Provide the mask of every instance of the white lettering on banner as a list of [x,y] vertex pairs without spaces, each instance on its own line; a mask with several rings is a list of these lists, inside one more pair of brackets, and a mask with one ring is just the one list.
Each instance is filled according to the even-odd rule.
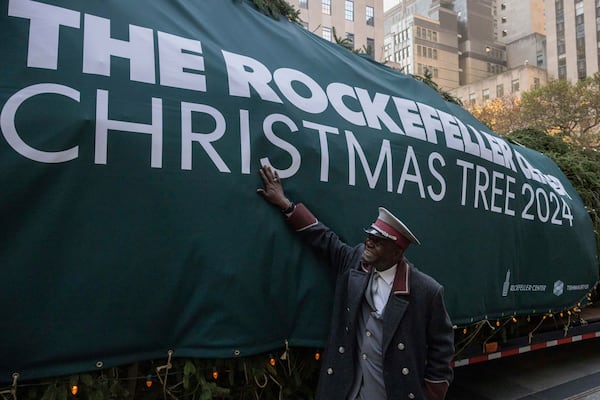
[[[346,130],[345,133],[348,152],[348,184],[352,186],[356,186],[357,177],[356,170],[356,158],[358,157],[370,189],[374,189],[379,181],[382,173],[385,169],[385,175],[386,191],[393,192],[393,182],[394,160],[398,160],[399,155],[392,152],[390,141],[386,139],[382,140],[379,152],[377,163],[372,172],[366,155],[359,142],[351,131]],[[396,192],[400,194],[404,192],[406,183],[411,182],[416,184],[420,198],[426,198],[424,179],[419,164],[412,146],[408,146],[404,155],[403,168],[399,180]],[[440,188],[438,192],[434,191],[433,185],[427,185],[427,192],[432,200],[439,201],[444,198],[446,191],[446,184],[443,176],[435,167],[434,162],[436,161],[444,168],[445,162],[442,156],[438,153],[433,152],[428,156],[428,164],[429,172],[438,183]],[[414,174],[409,172],[414,170]]]
[[[404,191],[404,186],[406,182],[411,182],[416,183],[419,190],[420,197],[425,198],[424,188],[423,181],[418,162],[412,146],[408,146],[404,163],[401,175],[396,192],[401,195]],[[410,169],[414,170],[414,174],[410,174],[409,171]]]
[[29,0],[9,0],[8,15],[28,19],[30,20],[27,66],[55,70],[58,68],[58,59],[59,37],[60,26],[65,26],[75,28],[80,28],[80,13],[64,8]]
[[393,99],[396,106],[396,109],[403,123],[407,136],[425,141],[427,138],[417,103],[411,100],[394,97]]
[[358,98],[367,121],[367,125],[372,128],[380,130],[382,129],[379,121],[383,122],[387,129],[394,133],[404,134],[400,128],[387,113],[385,110],[390,97],[391,96],[379,93],[376,93],[373,100],[367,90],[360,88],[355,88]]
[[327,96],[336,112],[346,120],[356,126],[366,126],[366,120],[362,111],[354,111],[345,104],[343,100],[344,97],[349,97],[358,101],[357,95],[351,86],[340,83],[330,83],[327,88]]
[[130,80],[148,83],[155,83],[153,31],[151,29],[129,25],[129,41],[120,40],[111,38],[110,29],[110,20],[86,14],[84,20],[85,27],[84,32],[83,73],[111,76],[111,55],[130,59]]
[[558,179],[551,175],[546,175],[531,165],[524,156],[523,156],[517,151],[515,151],[516,158],[521,170],[527,179],[536,181],[545,184],[549,184],[554,191],[558,194],[562,196],[566,196],[570,198],[563,185]]
[[541,284],[511,284],[510,287],[510,291],[513,292],[542,292],[546,291],[547,285]]
[[290,165],[287,169],[278,169],[273,166],[267,157],[261,158],[260,161],[262,166],[268,165],[278,172],[279,176],[282,178],[287,178],[292,176],[299,170],[301,163],[301,156],[298,150],[294,146],[275,135],[273,129],[273,125],[277,122],[287,125],[291,132],[297,132],[298,130],[297,125],[287,116],[280,114],[273,114],[266,117],[263,123],[263,130],[266,138],[273,144],[281,149],[286,151],[291,157],[292,161]]
[[[463,160],[457,159],[455,164],[462,169],[461,197],[460,204],[465,207],[467,203],[468,189],[473,187],[473,207],[478,209],[480,199],[484,210],[511,216],[515,215],[514,207],[512,208],[511,200],[515,199],[515,194],[510,186],[516,182],[514,178],[496,171],[492,171],[492,180],[487,169],[481,166]],[[474,172],[475,177],[473,185],[470,172]],[[496,204],[502,204],[503,197],[503,208]],[[496,200],[500,197],[500,201]]]
[[111,130],[117,131],[147,134],[151,135],[151,168],[162,168],[162,100],[157,98],[152,98],[152,122],[150,125],[123,121],[110,120],[108,117],[108,91],[98,89],[97,92],[96,115],[95,157],[95,164],[107,164],[107,153],[108,131]]
[[[211,49],[222,56],[222,72],[227,74],[228,87],[208,99],[220,99],[220,95],[242,99],[240,106],[233,106],[234,102],[221,102],[226,109],[221,110],[210,104],[180,102],[181,132],[181,170],[192,170],[194,150],[202,149],[219,173],[232,173],[227,163],[237,156],[232,153],[220,154],[217,145],[224,137],[232,135],[232,127],[239,128],[240,174],[252,174],[252,146],[257,138],[286,153],[290,161],[285,168],[275,168],[283,179],[297,174],[302,164],[302,154],[293,143],[294,135],[285,141],[282,135],[299,132],[297,120],[301,122],[303,144],[317,133],[320,156],[319,181],[330,182],[330,147],[346,148],[348,159],[348,185],[355,187],[363,175],[370,190],[383,185],[387,192],[401,194],[413,192],[421,198],[438,202],[447,198],[446,174],[450,167],[460,175],[460,194],[456,200],[462,206],[537,222],[573,226],[573,217],[568,201],[572,200],[560,179],[533,166],[525,155],[527,151],[512,146],[504,139],[463,121],[455,115],[425,103],[339,82],[322,82],[299,70],[285,66],[274,69],[254,58],[220,49]],[[129,82],[203,92],[207,92],[209,87],[203,43],[197,38],[187,38],[146,27],[128,24],[128,38],[119,39],[111,36],[111,19],[30,0],[8,0],[8,17],[23,18],[28,25],[27,67],[60,70],[59,52],[72,49],[61,49],[61,36],[79,34],[82,40],[68,43],[82,43],[81,73],[110,77],[113,59],[122,58],[129,62]],[[151,137],[150,167],[163,168],[163,120],[165,111],[162,98],[151,96],[151,123],[138,123],[109,119],[109,91],[96,88],[85,105],[96,99],[94,163],[103,165],[108,163],[108,133],[143,133]],[[33,161],[44,163],[68,162],[78,158],[79,146],[63,145],[70,148],[60,151],[46,151],[29,146],[17,130],[18,109],[31,98],[40,95],[57,95],[80,102],[80,93],[77,89],[55,83],[38,83],[19,90],[8,96],[0,111],[0,127],[8,145],[19,154]],[[295,120],[280,112],[267,115],[257,120],[251,117],[252,108],[262,102],[274,103],[299,119]],[[417,153],[411,141],[427,142],[431,146],[446,147],[456,162],[448,164],[437,149],[428,150],[427,154]],[[365,151],[348,124],[361,130],[359,137],[369,136],[369,152]],[[392,138],[401,134],[408,142],[399,150]],[[195,118],[210,119],[210,123],[192,127]],[[272,165],[268,154],[259,157],[261,165]],[[520,174],[527,181],[516,188],[516,174]],[[472,156],[471,161],[461,160],[460,153]],[[372,151],[378,152],[376,161],[369,159]],[[239,113],[239,126],[230,117]],[[136,103],[130,94],[127,102]],[[478,158],[487,162],[479,166]]]
[[15,120],[16,114],[20,106],[27,100],[36,95],[49,94],[58,94],[72,99],[78,102],[80,101],[80,93],[72,88],[66,86],[55,84],[46,83],[33,85],[20,90],[8,99],[4,106],[0,115],[0,127],[8,144],[17,152],[27,158],[36,161],[44,163],[60,163],[70,161],[78,157],[78,145],[64,151],[50,152],[42,151],[33,148],[23,141],[17,131],[15,124]]
[[250,127],[249,110],[240,110],[240,136],[241,166],[242,164],[241,173],[244,174],[251,174],[251,154]]
[[201,42],[199,41],[184,38],[159,31],[157,33],[158,39],[160,78],[160,85],[206,92],[206,77],[200,74],[205,68]]
[[428,105],[421,103],[417,103],[418,107],[426,134],[427,139],[430,143],[437,144],[437,132],[443,132],[441,123],[434,108]]
[[442,174],[435,168],[434,161],[438,161],[441,167],[444,167],[446,164],[444,159],[441,154],[434,152],[429,155],[428,164],[430,172],[440,185],[440,189],[439,193],[434,192],[433,185],[428,185],[427,187],[428,193],[431,199],[438,202],[444,199],[446,194],[446,183],[444,179]]
[[464,152],[465,148],[460,128],[455,118],[451,115],[442,111],[438,111],[438,115],[442,128],[443,133],[445,134],[446,146],[449,148]]
[[[307,75],[299,71],[288,68],[280,68],[274,72],[274,79],[278,87],[287,99],[298,108],[306,112],[314,114],[319,114],[326,110],[328,103],[327,95],[315,81]],[[293,82],[299,82],[309,89],[311,94],[307,99],[296,92],[292,85]]]
[[[181,109],[182,140],[181,155],[181,168],[184,170],[192,170],[192,142],[199,142],[207,154],[220,172],[231,172],[231,171],[213,147],[212,143],[222,138],[226,130],[226,124],[224,116],[218,110],[211,106],[185,102],[181,102]],[[211,116],[215,122],[215,129],[209,133],[201,133],[193,132],[192,121],[192,113],[203,113]]]
[[386,167],[386,172],[387,179],[386,190],[391,193],[392,189],[392,158],[389,140],[385,139],[382,142],[380,149],[378,161],[374,171],[370,172],[369,164],[362,148],[351,131],[346,130],[345,133],[348,153],[349,173],[348,175],[349,179],[348,184],[354,186],[356,185],[356,175],[355,156],[358,155],[370,188],[373,189],[377,184],[385,161]]
[[327,137],[327,133],[339,135],[339,131],[337,128],[324,125],[318,124],[308,121],[303,121],[303,125],[305,128],[317,130],[319,134],[319,139],[321,154],[321,162],[320,177],[320,181],[324,182],[328,182],[329,178],[329,151]]
[[278,103],[284,103],[268,84],[272,79],[270,71],[263,64],[252,58],[225,51],[221,51],[226,63],[229,91],[230,96],[236,96],[250,98],[251,94],[250,87],[254,89],[262,100]]
[[590,285],[588,284],[579,284],[575,285],[567,284],[567,291],[585,291],[589,290]]

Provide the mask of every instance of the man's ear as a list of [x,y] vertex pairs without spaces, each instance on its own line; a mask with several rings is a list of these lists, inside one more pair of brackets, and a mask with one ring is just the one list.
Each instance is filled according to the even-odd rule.
[[395,245],[394,254],[394,258],[399,261],[401,261],[402,260],[405,249]]

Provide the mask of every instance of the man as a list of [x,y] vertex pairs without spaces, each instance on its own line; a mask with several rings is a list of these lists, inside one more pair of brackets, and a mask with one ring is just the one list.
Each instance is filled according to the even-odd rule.
[[452,326],[443,301],[443,287],[432,278],[414,268],[403,256],[409,244],[421,244],[405,225],[384,208],[380,208],[377,220],[366,230],[367,238],[363,244],[352,247],[344,243],[327,227],[318,221],[304,205],[291,202],[286,196],[277,172],[266,165],[259,171],[265,187],[257,190],[267,201],[276,206],[285,214],[287,221],[317,253],[325,257],[331,266],[336,269],[337,276],[330,332],[323,358],[317,391],[317,400],[395,400],[414,399],[443,400],[453,376],[451,362],[454,351]]

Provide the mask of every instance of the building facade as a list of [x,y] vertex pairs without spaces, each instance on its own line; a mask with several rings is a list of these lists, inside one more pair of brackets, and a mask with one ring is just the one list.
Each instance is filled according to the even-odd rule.
[[600,1],[594,0],[547,0],[545,8],[547,44],[547,67],[549,76],[553,78],[564,79],[574,82],[594,74],[599,71],[600,59],[599,45],[600,41]]
[[398,50],[406,52],[406,50],[396,48],[395,36],[407,28],[414,27],[410,32],[413,36],[408,38],[415,41],[409,61],[405,68],[407,72],[419,74],[419,64],[426,65],[418,60],[417,33],[417,24],[438,26],[425,29],[437,29],[437,54],[444,57],[433,66],[438,69],[438,76],[433,75],[434,80],[444,89],[451,89],[478,81],[503,72],[507,69],[507,61],[506,46],[503,42],[496,40],[494,15],[496,8],[496,0],[405,0],[386,11],[384,58],[402,64],[403,60],[399,60],[397,54]]
[[457,87],[459,83],[457,22],[456,13],[450,9],[441,7],[438,1],[423,7],[423,2],[401,2],[386,13],[384,48],[384,60],[398,66],[405,73],[423,75],[428,71],[436,83],[445,90]]
[[493,10],[495,33],[495,38],[505,43],[509,43],[535,33],[545,35],[545,16],[544,18],[545,7],[544,0],[496,0],[493,5]]
[[466,85],[461,86],[455,89],[450,91],[452,95],[460,99],[464,107],[470,107],[476,105],[481,106],[496,98],[507,97],[521,97],[522,92],[544,85],[547,81],[547,72],[544,68],[540,68],[532,65],[523,65],[485,79]]
[[494,12],[496,5],[496,0],[456,0],[452,2],[454,11],[457,12],[459,29],[460,71],[461,69],[460,80],[461,85],[467,85],[503,72],[507,69],[506,48],[504,43],[496,39],[495,30]]
[[506,45],[506,53],[507,69],[517,68],[523,65],[534,65],[541,68],[546,68],[547,64],[545,22],[545,7],[544,0],[497,0],[493,9],[495,32],[495,38]]
[[306,29],[330,41],[335,41],[335,37],[350,40],[356,50],[367,50],[376,61],[383,61],[383,0],[288,0],[291,5],[300,10],[300,17]]

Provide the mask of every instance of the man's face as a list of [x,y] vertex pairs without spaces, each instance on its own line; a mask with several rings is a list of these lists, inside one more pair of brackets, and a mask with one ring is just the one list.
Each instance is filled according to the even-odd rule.
[[385,270],[391,267],[395,264],[398,263],[402,256],[404,250],[402,249],[389,239],[380,238],[369,234],[365,241],[365,246],[362,258],[363,263],[371,265],[378,270]]

